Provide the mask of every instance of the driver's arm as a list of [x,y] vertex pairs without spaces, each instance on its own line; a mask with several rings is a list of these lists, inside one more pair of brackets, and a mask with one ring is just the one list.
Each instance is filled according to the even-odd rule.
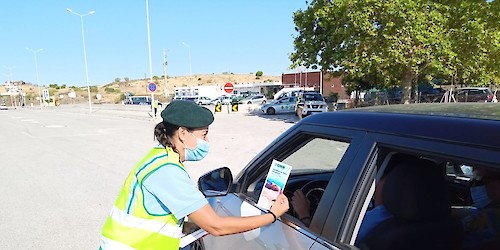
[[310,202],[305,196],[303,192],[299,189],[297,189],[293,194],[292,200],[291,204],[293,209],[297,215],[298,219],[302,222],[307,226],[309,226],[311,222],[310,207]]

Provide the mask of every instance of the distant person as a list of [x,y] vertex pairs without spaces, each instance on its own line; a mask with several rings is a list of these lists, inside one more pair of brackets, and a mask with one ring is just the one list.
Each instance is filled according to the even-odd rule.
[[205,197],[194,185],[183,164],[184,161],[200,161],[208,154],[209,148],[208,136],[209,126],[213,121],[214,117],[211,111],[192,102],[186,101],[176,101],[171,103],[161,112],[162,122],[158,123],[154,130],[154,134],[160,145],[152,149],[132,170],[126,180],[110,214],[106,221],[102,230],[102,238],[100,249],[179,249],[180,239],[185,217],[207,232],[215,236],[233,234],[247,231],[273,223],[289,209],[288,199],[283,194],[279,195],[268,213],[256,216],[240,217],[219,216],[208,203]]
[[158,105],[158,101],[159,100],[155,99],[153,101],[154,117],[156,118],[157,116]]

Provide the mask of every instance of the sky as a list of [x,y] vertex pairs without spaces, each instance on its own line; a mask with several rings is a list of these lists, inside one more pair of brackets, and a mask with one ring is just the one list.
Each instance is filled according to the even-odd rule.
[[[266,75],[278,76],[283,73],[292,72],[288,68],[290,64],[289,55],[293,50],[293,38],[297,35],[293,21],[293,13],[298,10],[304,10],[307,6],[305,0],[225,0],[196,1],[148,0],[148,9],[145,0],[18,0],[2,2],[0,19],[0,85],[9,80],[26,82],[43,85],[54,84],[72,86],[87,86],[87,81],[84,56],[86,53],[89,84],[101,86],[112,82],[117,78],[141,79],[150,78],[149,47],[151,51],[151,67],[153,76],[160,76],[164,75],[163,60],[163,52],[167,55],[167,75],[171,77],[201,74],[220,74],[225,71],[240,74],[254,73],[260,70]],[[149,12],[150,47],[148,45],[147,18],[147,8]],[[82,20],[85,42],[85,54],[83,43],[81,20]],[[68,12],[67,8],[72,9],[74,13]],[[91,10],[96,13],[87,15]]]

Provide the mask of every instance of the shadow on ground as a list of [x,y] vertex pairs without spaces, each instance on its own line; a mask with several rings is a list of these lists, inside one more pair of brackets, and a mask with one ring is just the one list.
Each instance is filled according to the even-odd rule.
[[264,113],[260,110],[260,106],[248,106],[245,111],[245,115],[250,116],[257,116],[262,118],[265,119],[276,121],[282,121],[288,123],[295,123],[299,121],[299,118],[294,114],[296,113],[289,113],[279,114],[269,115]]

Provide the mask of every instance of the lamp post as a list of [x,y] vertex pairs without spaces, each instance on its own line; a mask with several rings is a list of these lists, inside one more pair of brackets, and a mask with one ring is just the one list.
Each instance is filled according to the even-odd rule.
[[187,43],[183,42],[181,43],[188,48],[189,61],[190,77],[191,79],[192,75],[192,69],[191,56],[191,52],[190,47]]
[[[150,82],[148,83],[153,83],[152,61],[151,53],[150,36],[150,31],[149,12],[149,5],[148,0],[145,1],[146,5],[146,9],[147,27],[148,48],[149,62],[150,78]],[[154,110],[154,105],[155,101],[154,96],[154,94],[151,90],[151,111],[153,114]]]
[[26,48],[27,50],[32,52],[34,54],[35,64],[36,74],[37,84],[39,91],[39,95],[40,109],[43,110],[42,99],[41,88],[39,82],[38,64],[37,61],[37,53],[43,51],[43,49],[39,49],[35,50],[28,48]]
[[90,15],[95,13],[95,11],[91,11],[86,14],[83,14],[83,15],[73,11],[73,10],[69,8],[65,9],[69,12],[74,14],[80,17],[81,23],[82,40],[83,44],[84,61],[85,67],[86,79],[88,94],[89,108],[89,112],[92,113],[92,108],[91,99],[90,88],[88,72],[87,61],[86,49],[85,40],[84,28],[83,21],[83,17],[86,16]]

